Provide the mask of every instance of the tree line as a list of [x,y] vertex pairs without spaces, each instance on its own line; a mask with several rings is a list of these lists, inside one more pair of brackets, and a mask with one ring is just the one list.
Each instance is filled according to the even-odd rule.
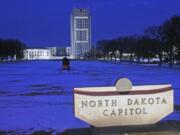
[[23,58],[23,49],[27,48],[26,47],[26,45],[17,39],[0,39],[0,61],[3,62],[8,61],[12,61],[19,60]]
[[125,59],[129,61],[130,63],[135,62],[140,63],[142,59],[146,59],[148,62],[153,58],[157,58],[160,67],[163,63],[168,62],[171,67],[175,61],[176,60],[180,60],[180,16],[176,15],[167,20],[162,24],[158,26],[151,26],[147,28],[144,30],[144,34],[140,36],[130,36],[120,37],[115,39],[109,40],[102,40],[97,42],[96,49],[98,53],[97,54],[98,57],[104,57],[104,60],[117,60],[117,58],[121,61]]

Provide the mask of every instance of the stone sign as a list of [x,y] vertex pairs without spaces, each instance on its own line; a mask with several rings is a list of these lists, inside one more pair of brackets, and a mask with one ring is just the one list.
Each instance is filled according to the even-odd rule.
[[74,89],[74,107],[75,117],[76,117],[96,127],[116,126],[127,125],[134,125],[153,124],[159,121],[168,115],[173,112],[173,91],[171,85],[148,85],[146,86],[133,86],[131,91],[119,91],[114,87],[99,87],[77,88]]

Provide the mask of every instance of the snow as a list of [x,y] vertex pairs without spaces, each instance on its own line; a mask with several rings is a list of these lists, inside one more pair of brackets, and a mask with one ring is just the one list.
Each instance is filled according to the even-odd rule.
[[[165,84],[172,84],[173,88],[175,92],[175,105],[180,106],[180,69],[171,68],[163,67],[165,68],[160,68],[156,66],[144,66],[135,64],[131,65],[126,63],[120,64],[122,63],[117,64],[100,62],[96,61],[71,61],[71,68],[72,68],[69,72],[60,70],[61,68],[61,62],[57,61],[27,61],[25,62],[16,63],[10,64],[0,64],[0,130],[27,130],[50,129],[61,131],[65,129],[71,128],[88,127],[89,125],[75,118],[73,114],[73,88],[78,87],[84,87],[113,86],[117,79],[126,77],[133,81],[133,85],[142,85]],[[178,110],[174,110],[176,111],[164,120],[180,120],[180,114]]]

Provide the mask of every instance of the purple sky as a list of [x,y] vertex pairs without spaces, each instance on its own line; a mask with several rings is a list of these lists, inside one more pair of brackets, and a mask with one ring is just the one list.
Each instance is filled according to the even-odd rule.
[[29,46],[70,46],[70,15],[72,8],[77,7],[85,7],[90,9],[92,16],[92,35],[93,43],[99,40],[104,39],[108,39],[126,35],[142,34],[144,28],[153,25],[158,25],[173,15],[178,14],[180,15],[180,0],[0,0],[0,38],[18,38]]

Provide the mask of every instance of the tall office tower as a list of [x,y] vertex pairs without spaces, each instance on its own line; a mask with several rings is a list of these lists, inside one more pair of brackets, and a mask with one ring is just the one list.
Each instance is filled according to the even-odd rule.
[[88,9],[74,8],[71,15],[71,44],[72,50],[71,50],[73,58],[78,59],[88,53],[91,49],[91,17]]

